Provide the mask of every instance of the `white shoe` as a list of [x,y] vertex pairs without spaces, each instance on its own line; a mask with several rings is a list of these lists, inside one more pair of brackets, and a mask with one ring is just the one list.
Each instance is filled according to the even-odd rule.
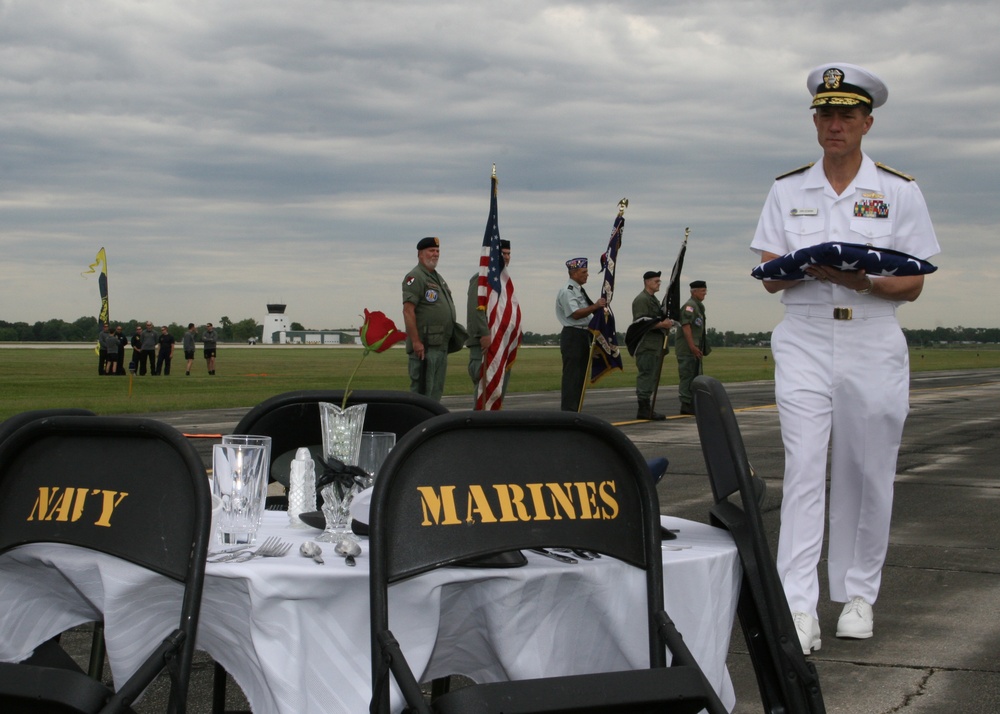
[[860,597],[855,597],[845,606],[839,618],[837,627],[836,636],[842,638],[865,639],[873,637],[873,613],[872,606]]
[[807,614],[799,612],[792,613],[793,619],[798,637],[804,655],[810,655],[812,650],[817,650],[821,649],[820,628],[818,621]]

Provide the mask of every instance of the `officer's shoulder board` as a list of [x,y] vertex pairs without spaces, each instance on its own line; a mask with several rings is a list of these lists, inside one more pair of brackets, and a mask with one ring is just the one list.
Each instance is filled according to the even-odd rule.
[[915,181],[915,177],[912,176],[899,171],[884,164],[879,162],[875,162],[876,166],[880,169],[908,181]]
[[811,168],[814,164],[814,161],[806,164],[791,171],[782,174],[776,177],[775,180],[780,180],[803,172]]

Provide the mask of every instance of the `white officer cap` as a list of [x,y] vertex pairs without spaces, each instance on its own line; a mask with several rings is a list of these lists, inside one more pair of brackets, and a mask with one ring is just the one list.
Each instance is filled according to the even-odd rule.
[[807,87],[813,96],[812,108],[823,106],[853,106],[864,105],[871,109],[879,107],[887,101],[888,89],[882,80],[868,70],[852,64],[835,62],[818,66],[808,74]]

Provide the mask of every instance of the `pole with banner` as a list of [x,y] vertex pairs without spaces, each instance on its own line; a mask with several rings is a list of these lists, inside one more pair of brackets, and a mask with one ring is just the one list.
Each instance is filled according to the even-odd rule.
[[607,250],[601,257],[601,271],[604,275],[600,297],[605,299],[605,308],[594,313],[588,326],[593,336],[589,357],[590,374],[585,377],[578,410],[581,412],[588,385],[594,384],[613,370],[623,371],[623,365],[615,325],[615,320],[611,305],[614,291],[616,263],[621,245],[624,225],[624,213],[629,204],[628,199],[624,197],[618,204],[618,212],[614,223]]
[[498,222],[497,198],[498,184],[495,163],[492,172],[490,210],[484,234],[480,262],[480,272],[478,280],[477,309],[485,311],[490,342],[483,354],[480,378],[476,388],[475,410],[498,410],[502,408],[506,375],[516,358],[521,336],[521,312],[502,251]]
[[[680,318],[680,281],[690,232],[690,228],[686,226],[683,242],[671,272],[670,280],[661,303],[661,319],[669,318],[676,323]],[[670,333],[665,333],[656,373],[653,392],[650,402],[652,411],[655,411],[656,400],[660,383],[664,358],[669,352],[668,342]]]
[[[108,323],[109,319],[109,297],[107,267],[107,262],[105,248],[101,247],[96,255],[95,262],[89,265],[88,270],[80,274],[84,276],[95,273],[95,268],[100,267],[99,280],[98,288],[101,300],[101,306],[98,318],[98,331],[101,332],[103,325]],[[100,354],[100,341],[95,348],[95,353]]]

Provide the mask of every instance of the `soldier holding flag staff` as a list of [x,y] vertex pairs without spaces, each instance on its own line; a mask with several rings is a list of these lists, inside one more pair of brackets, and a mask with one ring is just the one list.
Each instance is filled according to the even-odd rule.
[[588,377],[592,336],[588,328],[592,314],[605,307],[607,301],[602,297],[593,303],[582,286],[587,282],[589,271],[587,258],[580,257],[565,261],[568,272],[568,281],[558,292],[555,305],[556,316],[562,327],[560,338],[560,350],[562,358],[561,411],[579,411],[585,381]]
[[664,349],[667,332],[674,322],[668,317],[661,319],[662,311],[661,303],[654,297],[661,287],[661,271],[648,271],[643,274],[644,288],[632,302],[632,315],[633,321],[643,318],[650,318],[656,321],[648,330],[639,342],[634,351],[638,375],[636,381],[636,394],[638,402],[637,419],[656,420],[665,420],[665,416],[654,411],[651,403],[660,371],[660,362]]

